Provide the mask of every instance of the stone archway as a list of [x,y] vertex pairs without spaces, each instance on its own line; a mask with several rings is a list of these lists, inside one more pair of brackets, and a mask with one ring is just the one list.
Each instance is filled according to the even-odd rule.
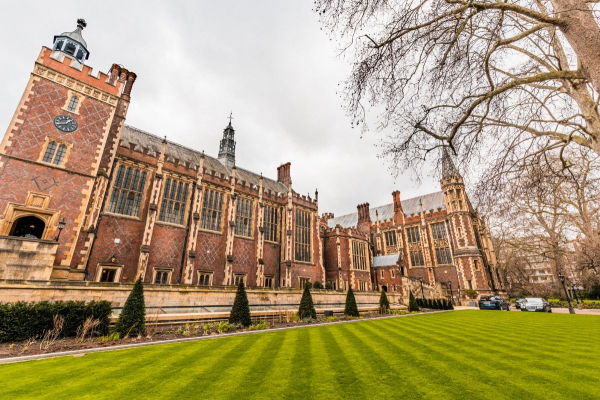
[[30,215],[28,216],[24,216],[15,220],[13,224],[10,232],[10,236],[30,238],[33,239],[42,239],[46,226],[45,222],[39,218],[35,216]]

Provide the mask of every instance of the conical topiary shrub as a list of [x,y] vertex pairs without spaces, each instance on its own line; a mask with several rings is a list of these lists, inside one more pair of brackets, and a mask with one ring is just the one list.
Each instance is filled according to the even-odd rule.
[[383,290],[382,289],[379,304],[379,312],[383,314],[387,312],[390,308],[389,300],[388,299],[385,291]]
[[310,290],[309,284],[305,284],[304,291],[301,300],[299,308],[298,315],[300,319],[304,319],[309,318],[316,319],[316,310],[315,310]]
[[243,326],[251,326],[251,321],[250,312],[248,300],[244,285],[244,281],[240,280],[230,315],[229,320],[229,324],[240,324]]
[[417,304],[419,307],[423,307],[422,299],[421,298],[417,298],[416,300]]
[[409,304],[408,311],[411,312],[417,312],[420,310],[415,298],[412,293],[412,290],[410,293],[409,300]]
[[439,310],[442,309],[441,303],[439,299],[435,299],[435,309]]
[[359,313],[356,302],[353,292],[352,288],[349,288],[346,299],[344,314],[348,316],[355,317],[359,317]]
[[129,336],[134,336],[143,335],[146,333],[145,326],[145,303],[142,279],[143,278],[139,277],[126,301],[115,327],[115,332],[118,332],[121,338]]

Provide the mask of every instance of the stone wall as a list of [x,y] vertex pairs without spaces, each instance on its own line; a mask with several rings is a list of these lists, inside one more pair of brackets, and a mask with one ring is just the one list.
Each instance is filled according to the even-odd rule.
[[53,241],[28,239],[16,237],[8,237],[0,236],[0,279],[27,280],[49,280],[51,276],[55,257],[57,252],[58,243]]
[[[36,302],[40,301],[77,300],[89,301],[96,300],[108,300],[116,307],[122,307],[133,286],[132,284],[104,284],[92,282],[32,282],[0,281],[0,303],[23,301],[29,301]],[[179,307],[202,306],[229,306],[233,304],[236,289],[232,287],[225,288],[149,285],[144,287],[146,307]],[[291,289],[281,290],[247,289],[248,298],[250,306],[299,305],[303,290]],[[312,290],[313,303],[318,308],[327,304],[345,304],[346,292]],[[354,292],[358,306],[365,305],[378,305],[380,293],[376,292]],[[397,293],[387,293],[391,305],[399,305],[402,299]]]

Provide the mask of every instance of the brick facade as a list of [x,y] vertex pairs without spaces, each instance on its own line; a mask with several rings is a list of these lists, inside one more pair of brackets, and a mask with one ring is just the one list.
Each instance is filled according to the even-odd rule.
[[[319,218],[318,197],[302,196],[293,190],[290,162],[278,167],[276,181],[235,166],[235,131],[231,123],[225,128],[217,159],[124,124],[136,75],[114,63],[107,74],[93,75],[91,68],[64,52],[43,47],[24,94],[0,146],[0,236],[10,237],[28,216],[43,224],[43,230],[23,240],[48,242],[61,232],[54,259],[45,262],[52,271],[51,279],[120,282],[134,282],[139,276],[147,283],[194,285],[233,285],[241,278],[250,287],[299,287],[305,282],[329,283],[335,289],[403,291],[402,276],[422,276],[430,284],[452,280],[458,286],[489,290],[491,281],[487,273],[493,253],[487,231],[470,206],[459,175],[441,181],[443,192],[434,196],[438,207],[416,209],[414,202],[401,202],[399,192],[393,192],[394,203],[373,214],[368,203],[359,205],[357,214],[334,219],[331,213]],[[436,238],[432,237],[431,223],[440,222],[446,225],[448,236],[442,239],[451,250],[453,261],[439,266],[435,258]],[[78,127],[69,131],[60,129],[54,120],[58,116],[75,120]],[[410,249],[419,246],[424,261],[412,265]],[[421,241],[408,244],[407,229],[418,228]],[[63,145],[58,161],[46,158],[52,148]],[[394,244],[386,243],[385,234],[393,230],[398,237]],[[395,254],[385,266],[378,257]],[[67,225],[62,232],[57,229],[63,219]],[[12,276],[7,272],[0,279]]]

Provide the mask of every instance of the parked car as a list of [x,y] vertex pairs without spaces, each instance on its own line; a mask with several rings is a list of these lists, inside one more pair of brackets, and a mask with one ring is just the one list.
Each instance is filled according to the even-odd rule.
[[521,304],[521,311],[545,312],[553,313],[550,305],[545,299],[541,298],[526,298],[524,303]]
[[526,299],[524,298],[517,298],[515,302],[515,308],[517,309],[521,309],[521,305],[526,302]]
[[480,310],[486,309],[505,310],[509,311],[510,307],[509,302],[503,298],[498,296],[493,296],[489,297],[485,296],[482,296],[479,301],[479,306]]

